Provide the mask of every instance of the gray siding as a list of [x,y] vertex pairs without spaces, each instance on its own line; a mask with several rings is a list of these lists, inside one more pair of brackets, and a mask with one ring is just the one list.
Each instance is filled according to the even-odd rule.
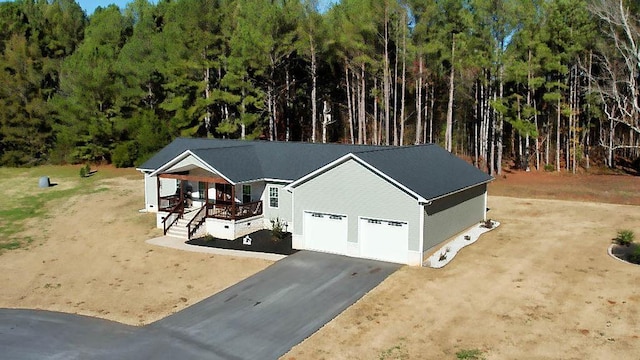
[[435,201],[430,206],[425,206],[424,241],[423,249],[426,251],[451,237],[469,227],[483,220],[485,211],[485,201],[486,183],[443,198]]
[[[292,222],[292,194],[283,188],[287,185],[285,184],[276,184],[267,182],[264,188],[263,198],[262,196],[263,204],[263,215],[266,220],[274,220],[277,218],[288,223]],[[278,208],[271,208],[269,202],[269,190],[271,187],[275,187],[279,189],[279,201]]]
[[409,250],[419,251],[419,214],[420,209],[416,200],[395,186],[355,161],[349,160],[297,186],[294,190],[294,234],[303,235],[303,211],[314,211],[339,214],[348,216],[348,241],[354,243],[358,242],[358,220],[360,216],[380,219],[404,221],[409,222]]

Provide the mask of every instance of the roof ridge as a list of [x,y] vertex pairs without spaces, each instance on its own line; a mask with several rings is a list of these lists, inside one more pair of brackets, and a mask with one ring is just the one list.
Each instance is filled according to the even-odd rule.
[[353,154],[370,153],[374,152],[391,151],[410,149],[421,147],[433,146],[436,144],[430,143],[427,143],[423,144],[407,145],[397,146],[393,146],[393,145],[382,147],[384,148],[372,149],[364,151],[360,151],[352,152]]

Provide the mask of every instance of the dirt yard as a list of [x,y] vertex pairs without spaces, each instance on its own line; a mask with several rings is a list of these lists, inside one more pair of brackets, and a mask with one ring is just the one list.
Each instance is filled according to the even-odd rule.
[[[0,256],[0,307],[42,309],[90,315],[135,325],[147,324],[193,304],[263,269],[272,263],[265,260],[221,256],[179,251],[146,244],[145,240],[162,235],[162,231],[155,228],[155,214],[142,214],[137,211],[144,206],[143,177],[134,170],[125,170],[119,176],[98,181],[96,192],[51,202],[44,220],[28,221],[25,233],[19,235],[34,238],[29,248],[6,251]],[[39,189],[36,191],[59,191],[66,186],[64,181],[50,189]],[[34,179],[22,179],[28,183],[34,183]]]
[[[480,349],[486,359],[575,359],[632,358],[640,353],[640,269],[608,257],[606,250],[617,230],[629,227],[640,235],[640,179],[632,177],[569,176],[540,173],[510,173],[490,185],[489,216],[503,225],[484,235],[473,245],[465,248],[443,269],[404,267],[319,331],[285,355],[282,359],[456,359],[456,352],[465,349]],[[142,181],[132,170],[118,177],[100,180],[101,191],[72,197],[48,206],[56,206],[45,219],[30,223],[24,235],[37,239],[26,249],[6,251],[0,256],[0,307],[35,308],[85,314],[132,324],[146,324],[190,305],[268,266],[269,261],[189,253],[148,245],[144,241],[161,233],[154,229],[154,215],[137,213],[143,204]]]
[[[502,178],[490,185],[489,216],[500,221],[501,227],[483,235],[474,245],[463,249],[449,265],[442,269],[404,267],[350,308],[283,357],[289,359],[456,359],[457,351],[479,349],[486,359],[625,359],[637,357],[640,350],[640,267],[619,262],[607,255],[607,248],[618,229],[629,228],[640,234],[640,207],[588,202],[517,198],[491,195],[500,194],[629,202],[638,204],[640,179],[631,177],[591,177],[569,178],[556,175],[519,173]],[[597,193],[608,182],[606,193]]]

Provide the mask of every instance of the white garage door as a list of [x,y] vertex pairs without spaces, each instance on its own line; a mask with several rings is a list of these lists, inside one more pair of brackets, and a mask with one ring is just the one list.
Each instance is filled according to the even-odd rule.
[[307,249],[340,254],[346,254],[347,248],[347,241],[348,225],[347,216],[343,215],[331,214],[315,212],[304,212],[304,222],[305,246]]
[[408,223],[404,222],[365,218],[360,218],[359,223],[359,230],[360,252],[362,257],[386,261],[406,264],[408,260]]

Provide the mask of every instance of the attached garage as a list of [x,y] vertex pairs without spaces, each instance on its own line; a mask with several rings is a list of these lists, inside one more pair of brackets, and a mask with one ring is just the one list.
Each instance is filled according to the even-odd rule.
[[434,145],[388,148],[349,154],[289,184],[284,188],[292,193],[293,247],[297,249],[306,249],[412,265],[421,265],[438,244],[485,219],[486,211],[486,189],[491,177],[441,148]]
[[359,218],[359,229],[360,257],[399,263],[407,263],[408,259],[408,252],[409,226],[407,222],[365,218]]
[[307,249],[340,254],[347,254],[348,221],[347,216],[338,214],[331,214],[319,212],[304,211],[304,226],[307,232],[306,245]]

